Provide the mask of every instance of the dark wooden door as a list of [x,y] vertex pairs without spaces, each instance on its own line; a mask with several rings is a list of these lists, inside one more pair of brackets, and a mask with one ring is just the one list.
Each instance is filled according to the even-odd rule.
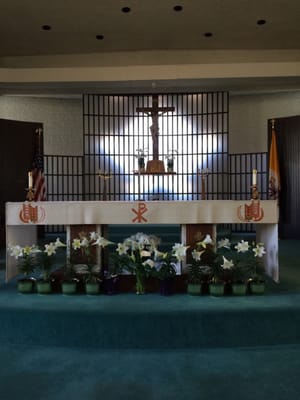
[[42,123],[26,122],[0,119],[0,183],[1,187],[0,194],[0,242],[1,246],[5,245],[5,203],[8,201],[23,201],[27,198],[25,189],[28,185],[28,171],[32,168],[32,164],[34,156],[36,141],[36,132],[37,128],[42,128]]
[[[300,239],[300,116],[294,116],[296,117],[280,118],[275,120],[275,127],[277,142],[281,184],[281,190],[279,196],[279,208],[280,212],[279,225],[279,237],[283,239]],[[270,124],[269,132],[271,129],[271,122]]]

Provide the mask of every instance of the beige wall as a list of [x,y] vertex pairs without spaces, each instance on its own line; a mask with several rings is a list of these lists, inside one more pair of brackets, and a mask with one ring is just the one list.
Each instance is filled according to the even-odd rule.
[[288,92],[265,94],[240,95],[230,96],[229,121],[229,151],[231,154],[242,153],[263,152],[268,151],[267,136],[267,125],[268,119],[286,117],[300,115],[300,90],[293,92]]
[[44,124],[44,153],[54,155],[83,155],[82,117],[82,99],[72,99],[42,98],[19,96],[0,96],[0,118],[33,122],[40,122]]
[[[82,155],[83,151],[82,116],[82,100],[75,98],[64,99],[60,98],[41,98],[17,96],[0,96],[0,118],[44,123],[44,138],[45,154],[64,155]],[[300,115],[300,91],[267,94],[230,95],[229,122],[229,153],[247,153],[267,151],[267,119]]]

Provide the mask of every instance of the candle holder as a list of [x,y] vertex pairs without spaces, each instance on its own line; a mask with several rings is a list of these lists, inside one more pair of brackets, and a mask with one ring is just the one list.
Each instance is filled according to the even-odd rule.
[[259,199],[259,192],[257,186],[258,185],[253,185],[251,186],[252,194],[252,199],[255,200]]
[[107,181],[112,178],[112,174],[110,172],[99,170],[99,174],[98,174],[101,180],[103,180],[103,187],[102,200],[105,201],[107,200]]
[[27,188],[25,189],[27,193],[26,198],[26,200],[30,201],[34,201],[35,195],[35,189],[32,187]]
[[206,199],[206,187],[205,183],[207,176],[208,178],[209,172],[208,168],[204,169],[198,169],[197,173],[201,178],[201,199],[204,200]]

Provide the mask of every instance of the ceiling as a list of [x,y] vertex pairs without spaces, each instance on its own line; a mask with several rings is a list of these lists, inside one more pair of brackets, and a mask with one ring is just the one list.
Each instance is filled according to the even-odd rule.
[[[251,51],[290,50],[300,59],[300,0],[150,0],[87,0],[83,1],[69,0],[1,0],[0,27],[0,66],[8,68],[29,67],[44,57],[53,57],[53,63],[59,66],[62,58],[71,55],[104,54],[118,52],[159,51],[177,51],[190,50],[194,51],[247,50]],[[300,88],[299,76],[293,79],[289,78],[288,86]],[[280,87],[284,88],[285,84],[281,76]],[[76,85],[70,85],[69,90],[76,90]],[[237,81],[237,87],[244,84]],[[153,90],[153,81],[149,84]],[[41,84],[40,91],[44,90]],[[160,85],[159,81],[154,84]]]

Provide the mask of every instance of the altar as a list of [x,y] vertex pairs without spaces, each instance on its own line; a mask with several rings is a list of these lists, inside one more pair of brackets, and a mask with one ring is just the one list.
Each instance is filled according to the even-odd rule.
[[[6,203],[6,244],[32,245],[37,242],[37,226],[42,225],[65,225],[67,233],[67,242],[70,242],[70,230],[73,225],[96,225],[98,232],[102,234],[104,226],[115,224],[120,225],[126,225],[131,224],[136,225],[138,233],[141,224],[181,224],[181,239],[183,244],[188,244],[189,229],[198,225],[207,225],[214,236],[216,225],[220,224],[249,223],[255,224],[256,232],[256,240],[264,243],[268,253],[264,257],[266,273],[276,281],[279,281],[278,249],[278,210],[277,201],[269,200],[202,200],[200,201],[82,201]],[[6,281],[12,279],[17,273],[16,260],[7,255],[6,270]]]

